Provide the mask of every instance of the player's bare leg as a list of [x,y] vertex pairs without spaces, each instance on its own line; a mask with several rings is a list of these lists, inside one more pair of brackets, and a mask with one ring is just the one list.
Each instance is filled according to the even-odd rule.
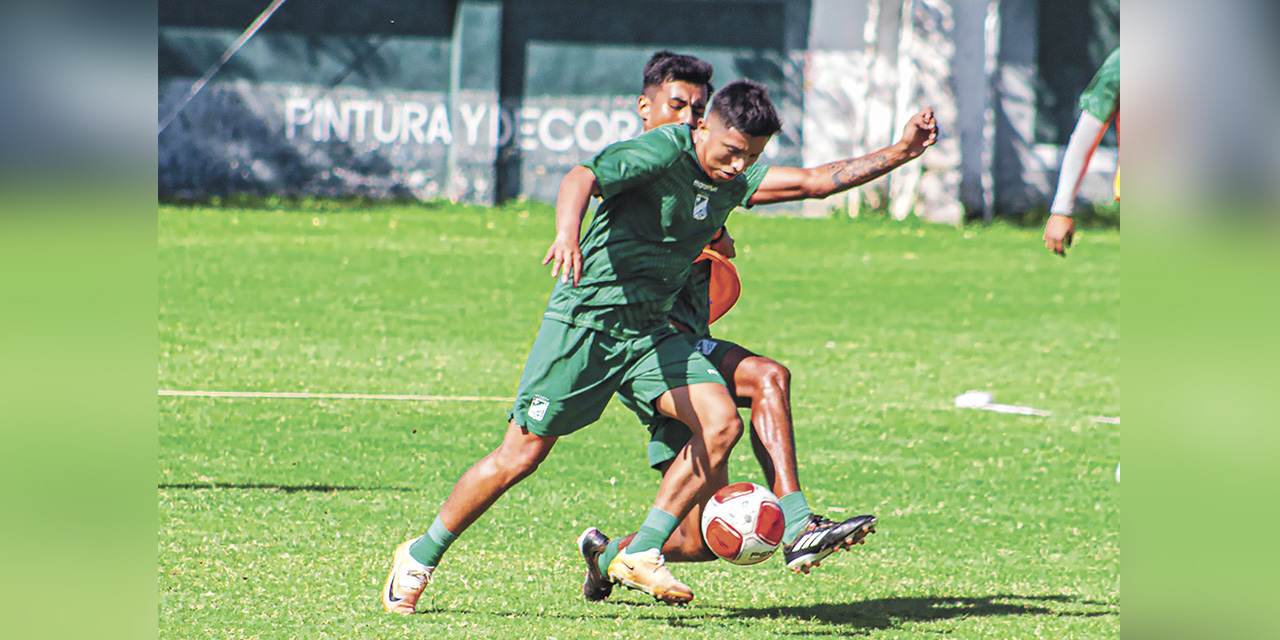
[[865,542],[865,537],[875,531],[876,518],[871,515],[861,515],[839,522],[812,513],[801,493],[790,404],[790,372],[786,367],[772,359],[754,354],[736,345],[721,362],[722,375],[733,380],[734,396],[751,401],[751,438],[754,452],[774,493],[778,496],[788,517],[783,557],[789,570],[804,573],[817,566],[830,554]]
[[800,486],[790,403],[791,373],[785,366],[770,358],[753,354],[742,347],[734,346],[722,361],[722,375],[733,380],[735,396],[750,400],[753,449],[773,493],[780,497],[800,490]]
[[728,390],[722,385],[714,383],[701,383],[668,391],[655,400],[655,408],[664,415],[680,420],[690,427],[693,437],[671,462],[661,480],[655,506],[678,517],[689,514],[727,480],[729,453],[742,434],[743,426]]
[[[681,522],[679,526],[662,548],[662,552],[669,562],[677,563],[714,561],[718,558],[705,544],[701,530],[701,519],[706,499],[701,499]],[[727,465],[724,475],[712,481],[707,498],[716,490],[728,483]],[[665,474],[672,461],[668,461],[657,468]],[[623,547],[630,541],[624,538]]]
[[[790,372],[786,367],[768,357],[758,356],[739,346],[734,346],[727,353],[719,368],[722,377],[730,383],[730,393],[740,399],[750,403],[752,426],[750,433],[753,449],[765,475],[766,481],[776,496],[783,496],[800,490],[790,407]],[[716,556],[705,546],[701,531],[702,499],[682,522],[662,550],[670,562],[701,562],[715,560]],[[711,491],[727,483],[727,466],[725,476]],[[659,468],[665,475],[667,465]]]
[[[786,367],[769,358],[756,355],[739,346],[733,346],[720,363],[720,373],[725,380],[730,382],[730,391],[742,404],[750,403],[752,425],[750,435],[753,449],[764,473],[766,481],[775,495],[781,497],[800,490],[790,407],[790,372]],[[701,515],[704,499],[685,517],[662,551],[670,562],[700,562],[713,560],[717,558],[705,545],[701,531]],[[717,488],[727,482],[727,474]],[[665,473],[667,466],[659,468]]]
[[[725,387],[715,383],[701,383],[667,391],[655,401],[655,407],[661,414],[681,420],[690,427],[694,435],[671,463],[662,479],[653,509],[675,518],[668,526],[675,527],[698,505],[706,501],[714,490],[726,482],[729,453],[742,434],[742,424],[732,399]],[[670,603],[687,602],[693,598],[692,591],[673,577],[665,564],[666,560],[658,548],[639,549],[637,540],[623,548],[608,562],[608,576],[620,584],[649,593],[659,600]]]
[[455,535],[460,535],[495,503],[506,491],[534,472],[550,452],[558,438],[541,436],[528,432],[510,421],[502,443],[496,449],[472,466],[458,481],[441,509],[439,516],[443,524]]
[[509,422],[507,431],[499,447],[475,464],[459,479],[432,526],[423,537],[400,544],[395,552],[391,569],[381,595],[383,607],[389,612],[411,614],[415,612],[417,602],[430,582],[437,564],[448,546],[484,513],[510,488],[535,471],[554,446],[557,438],[537,436]]

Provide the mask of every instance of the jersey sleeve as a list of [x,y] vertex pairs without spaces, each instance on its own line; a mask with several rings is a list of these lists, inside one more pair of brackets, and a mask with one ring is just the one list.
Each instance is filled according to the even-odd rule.
[[743,176],[747,183],[747,187],[740,203],[742,207],[751,208],[753,205],[749,202],[762,183],[770,167],[771,166],[758,163],[749,167],[743,172]]
[[608,199],[630,188],[648,181],[678,160],[682,149],[676,136],[682,133],[672,127],[681,127],[685,125],[671,125],[649,131],[633,139],[615,143],[602,150],[583,165],[593,172],[600,189],[602,198]]
[[1119,109],[1120,77],[1120,51],[1117,47],[1106,59],[1080,97],[1079,105],[1082,112],[1086,112],[1102,122],[1108,122]]

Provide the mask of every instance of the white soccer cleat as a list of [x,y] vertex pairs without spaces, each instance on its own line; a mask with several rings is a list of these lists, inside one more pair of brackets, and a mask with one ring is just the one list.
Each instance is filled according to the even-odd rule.
[[658,549],[651,549],[646,551],[629,554],[622,550],[610,563],[608,569],[609,578],[629,588],[639,590],[653,596],[658,600],[667,604],[684,604],[694,599],[691,589],[676,579],[665,564],[665,560]]
[[383,607],[387,612],[405,614],[415,614],[417,603],[426,587],[432,580],[433,567],[428,567],[413,559],[409,552],[413,539],[399,545],[395,550],[393,558],[393,565],[384,586],[381,597]]

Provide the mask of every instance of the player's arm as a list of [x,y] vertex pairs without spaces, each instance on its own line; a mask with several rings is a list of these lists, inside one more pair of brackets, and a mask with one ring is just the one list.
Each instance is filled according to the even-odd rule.
[[1050,210],[1051,214],[1044,231],[1045,248],[1065,257],[1065,250],[1071,246],[1074,232],[1073,212],[1075,198],[1091,160],[1103,137],[1108,125],[1089,113],[1083,111],[1068,143],[1061,166],[1057,190]]
[[599,186],[593,172],[585,166],[577,165],[570,170],[561,183],[556,204],[556,235],[542,263],[543,265],[552,264],[552,277],[560,276],[563,282],[569,282],[570,275],[574,286],[578,285],[582,268],[582,258],[579,242],[582,221],[591,197],[599,194]]
[[939,132],[932,108],[927,108],[913,115],[905,127],[902,138],[896,143],[865,156],[836,161],[809,169],[790,167],[769,167],[759,187],[749,200],[750,205],[765,204],[826,197],[853,188],[882,176],[920,155],[937,141]]
[[571,274],[574,287],[579,283],[582,269],[582,257],[579,243],[581,224],[591,197],[595,195],[607,199],[652,180],[665,169],[682,157],[682,147],[677,141],[681,135],[688,136],[688,130],[663,127],[642,134],[634,138],[609,145],[588,161],[571,169],[562,180],[556,203],[556,237],[543,261],[544,265],[551,262],[553,278],[559,274],[563,282],[568,282]]

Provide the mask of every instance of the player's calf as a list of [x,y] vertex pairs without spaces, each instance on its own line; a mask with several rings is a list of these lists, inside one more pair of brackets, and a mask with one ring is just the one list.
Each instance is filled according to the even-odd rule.
[[701,527],[700,509],[695,509],[682,521],[676,530],[663,546],[662,553],[667,562],[678,563],[710,562],[716,560],[717,556],[708,548],[703,538]]

